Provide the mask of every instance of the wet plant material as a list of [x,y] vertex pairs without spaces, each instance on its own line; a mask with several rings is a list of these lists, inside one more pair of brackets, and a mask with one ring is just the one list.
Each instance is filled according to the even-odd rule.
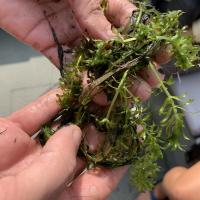
[[[172,78],[166,81],[161,80],[154,64],[154,56],[161,46],[171,45],[170,52],[176,60],[176,66],[184,71],[190,68],[197,59],[198,47],[192,44],[192,38],[184,34],[186,27],[180,28],[178,22],[181,12],[175,11],[162,14],[149,5],[145,3],[138,2],[137,5],[139,9],[133,13],[128,26],[122,29],[115,29],[117,37],[108,41],[97,40],[85,37],[81,45],[74,49],[74,61],[64,67],[60,81],[60,86],[63,91],[63,95],[59,95],[59,102],[62,107],[62,111],[46,125],[40,135],[40,139],[44,142],[58,129],[67,124],[72,123],[76,124],[83,129],[86,125],[92,123],[103,134],[105,138],[101,148],[94,152],[89,151],[88,145],[83,141],[79,150],[79,156],[85,158],[88,164],[88,168],[94,167],[98,165],[110,168],[131,164],[131,169],[132,181],[139,191],[148,190],[153,187],[159,167],[156,162],[160,158],[162,158],[162,152],[169,148],[181,148],[179,142],[179,138],[184,136],[183,130],[184,126],[183,117],[184,114],[183,105],[189,103],[182,101],[181,97],[174,96],[169,92],[168,87],[173,82]],[[166,98],[159,110],[157,111],[161,118],[160,124],[154,123],[147,107],[143,102],[131,93],[130,88],[133,79],[137,79],[137,75],[138,71],[148,66],[154,73],[160,83],[160,91],[165,92]],[[110,102],[108,106],[102,107],[96,105],[95,109],[91,109],[92,99],[98,91],[104,91]],[[83,89],[82,82],[82,73],[86,71],[89,78],[88,86]],[[54,124],[59,124],[56,128],[52,128]],[[143,128],[138,132],[138,125]],[[166,132],[163,136],[162,131]]]

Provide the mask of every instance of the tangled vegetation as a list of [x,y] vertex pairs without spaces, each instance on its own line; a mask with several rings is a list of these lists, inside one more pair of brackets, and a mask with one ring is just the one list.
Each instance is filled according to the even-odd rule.
[[[90,168],[99,165],[111,168],[131,164],[132,166],[131,172],[134,184],[140,191],[152,188],[159,168],[156,162],[159,158],[162,158],[162,152],[168,148],[181,148],[178,139],[184,135],[183,130],[184,126],[183,117],[184,111],[182,106],[184,103],[180,97],[174,96],[169,92],[168,87],[172,79],[165,81],[161,80],[154,64],[154,57],[159,48],[163,46],[170,45],[170,50],[176,61],[176,66],[184,71],[191,68],[197,59],[198,47],[192,44],[192,38],[185,34],[186,27],[179,27],[179,23],[180,11],[171,11],[165,14],[161,14],[151,6],[145,3],[137,2],[138,11],[134,12],[127,27],[115,30],[117,33],[117,37],[108,41],[97,40],[90,38],[84,38],[80,46],[76,47],[73,52],[75,60],[63,68],[60,84],[64,94],[59,96],[59,101],[62,107],[62,111],[45,126],[40,136],[44,142],[56,131],[51,128],[55,122],[59,122],[59,128],[69,123],[74,123],[82,128],[89,123],[93,123],[97,129],[105,134],[105,139],[101,148],[95,152],[90,152],[88,147],[83,141],[79,150],[79,156],[85,158]],[[152,119],[148,108],[144,106],[143,102],[131,93],[130,88],[131,80],[135,79],[139,70],[145,67],[151,68],[157,77],[160,83],[160,90],[165,93],[166,98],[163,104],[157,112],[163,120],[157,125]],[[95,110],[90,109],[93,97],[99,91],[104,91],[110,101],[109,105],[104,107],[96,106]],[[87,87],[83,89],[82,82],[82,74],[86,69],[90,81]],[[143,127],[141,131],[137,131],[138,124]],[[164,129],[165,135],[161,134]]]

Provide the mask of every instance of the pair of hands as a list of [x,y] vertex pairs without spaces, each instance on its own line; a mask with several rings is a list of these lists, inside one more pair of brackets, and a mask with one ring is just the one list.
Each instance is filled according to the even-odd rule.
[[[57,103],[57,94],[61,92],[58,88],[46,94],[34,102],[18,111],[5,118],[0,119],[0,190],[0,199],[18,199],[22,200],[57,199],[106,199],[115,187],[128,167],[123,167],[110,170],[101,168],[91,170],[76,178],[70,186],[68,184],[72,181],[74,176],[78,175],[84,167],[84,163],[76,156],[77,152],[82,136],[81,130],[77,127],[73,125],[65,127],[60,130],[42,147],[38,141],[30,137],[39,130],[41,126],[51,119],[60,109]],[[59,40],[63,47],[67,49],[77,44],[81,39],[83,33],[95,38],[108,39],[115,37],[111,30],[112,25],[118,27],[125,25],[128,21],[133,11],[137,8],[127,0],[108,0],[108,8],[105,14],[100,10],[100,0],[28,0],[0,0],[0,27],[13,35],[23,42],[31,46],[49,58],[54,64],[58,66],[57,48],[47,21],[44,15],[45,13],[55,30]],[[158,81],[151,70],[147,69],[140,72],[132,87],[133,94],[138,96],[143,100],[147,100],[151,93],[151,88],[158,86]],[[159,55],[156,58],[158,62],[162,63],[163,61]],[[71,58],[71,54],[65,54],[66,60]]]

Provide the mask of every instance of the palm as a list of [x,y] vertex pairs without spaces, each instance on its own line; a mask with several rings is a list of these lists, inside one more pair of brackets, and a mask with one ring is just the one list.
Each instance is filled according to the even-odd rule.
[[12,122],[8,120],[2,119],[0,119],[0,125],[2,130],[0,140],[0,149],[1,147],[0,155],[2,159],[0,161],[0,178],[7,176],[12,176],[22,171],[32,162],[35,157],[40,154],[41,150],[41,146],[34,140],[32,140],[28,134],[18,127]]
[[81,32],[79,27],[73,15],[72,11],[70,7],[65,0],[56,1],[52,1],[38,0],[39,1],[31,0],[28,1],[24,0],[14,0],[16,1],[8,0],[0,0],[0,4],[2,5],[0,9],[0,23],[4,29],[14,35],[20,40],[30,45],[44,54],[51,60],[55,63],[58,63],[57,56],[57,52],[56,45],[52,36],[46,17],[48,18],[55,30],[57,34],[60,43],[65,47],[72,46],[76,41],[80,39]]

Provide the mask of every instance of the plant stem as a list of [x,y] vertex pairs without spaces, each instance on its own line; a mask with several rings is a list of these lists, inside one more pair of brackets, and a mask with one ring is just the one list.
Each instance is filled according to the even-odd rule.
[[111,104],[107,113],[106,118],[108,120],[112,111],[114,105],[116,101],[119,94],[120,90],[123,85],[125,81],[129,70],[126,70],[124,73],[120,82],[117,89],[116,90],[115,94],[112,100]]
[[155,68],[155,66],[151,61],[149,64],[151,69],[154,73],[159,82],[161,87],[163,91],[169,99],[171,103],[173,111],[176,117],[176,119],[177,117],[178,119],[177,114],[176,106],[172,98],[172,96],[169,92],[165,85],[164,84],[157,71]]
[[141,19],[143,10],[141,6],[141,4],[139,10],[139,15],[135,24],[135,26],[139,26],[138,25]]

